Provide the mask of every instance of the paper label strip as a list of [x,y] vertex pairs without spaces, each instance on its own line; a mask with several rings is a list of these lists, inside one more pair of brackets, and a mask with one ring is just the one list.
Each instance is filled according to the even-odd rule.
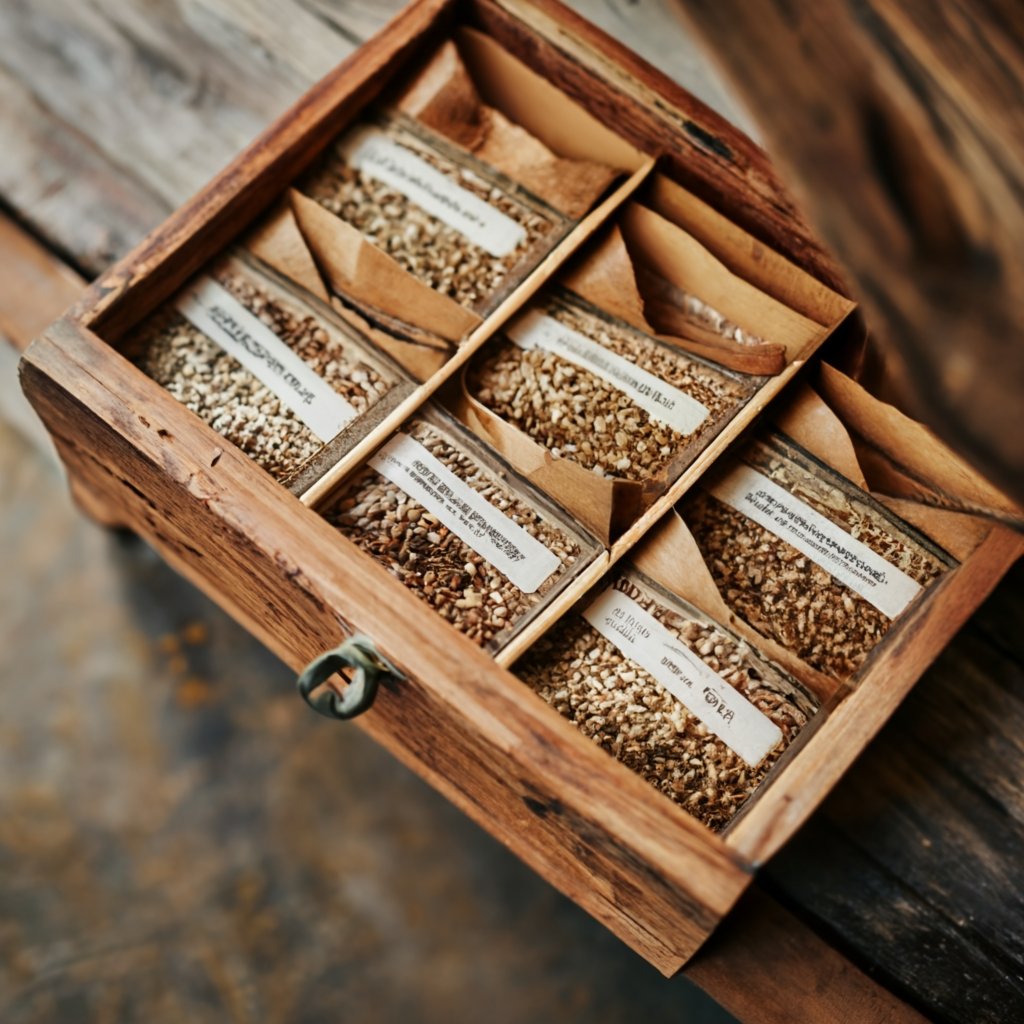
[[921,585],[812,507],[757,470],[744,464],[740,464],[708,490],[713,496],[779,537],[870,603],[890,619],[896,618],[922,590]]
[[323,442],[329,441],[357,416],[357,410],[325,381],[267,326],[218,283],[203,275],[179,297],[175,307],[192,325],[240,363],[264,385]]
[[370,459],[369,465],[434,515],[457,536],[502,573],[523,593],[533,593],[562,565],[559,557],[460,479],[414,438],[404,433],[399,433]]
[[526,238],[526,229],[510,217],[459,185],[416,154],[398,143],[377,128],[363,127],[353,131],[343,144],[341,152],[349,166],[395,189],[424,210],[460,233],[476,246],[499,258],[512,253]]
[[600,378],[627,396],[653,418],[685,436],[694,432],[709,416],[709,409],[684,392],[662,381],[654,375],[555,319],[537,310],[529,310],[505,329],[505,333],[522,349],[541,349],[556,355]]
[[624,656],[647,672],[675,697],[700,721],[751,767],[756,767],[781,741],[782,733],[779,727],[709,667],[681,641],[638,603],[614,588],[609,588],[587,607],[583,617],[593,628],[616,647]]

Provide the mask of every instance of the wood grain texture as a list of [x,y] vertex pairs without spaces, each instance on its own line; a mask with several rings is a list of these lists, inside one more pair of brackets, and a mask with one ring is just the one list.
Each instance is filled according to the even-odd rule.
[[0,215],[0,256],[5,271],[0,276],[0,337],[4,338],[17,350],[24,351],[35,337],[54,319],[79,299],[85,283],[80,276],[7,217]]
[[729,917],[685,969],[685,974],[715,996],[723,1006],[746,1024],[922,1024],[926,1018],[861,971],[755,884],[743,897]]
[[238,452],[222,451],[222,439],[197,419],[184,416],[173,398],[88,333],[64,320],[33,345],[22,364],[23,386],[54,438],[61,456],[90,492],[151,541],[169,561],[210,594],[286,662],[297,669],[352,630],[370,633],[388,658],[408,672],[408,679],[384,693],[360,724],[540,872],[667,974],[679,969],[750,880],[744,862],[681,810],[563,721],[463,636],[437,628],[435,615],[400,584]]
[[945,645],[989,594],[1024,549],[1024,539],[1018,533],[996,525],[967,561],[936,583],[872,653],[858,679],[857,688],[833,710],[782,775],[729,831],[728,842],[758,866],[777,852],[852,763],[851,752],[863,750]]
[[214,252],[222,248],[278,197],[283,187],[307,166],[358,110],[380,93],[403,63],[442,31],[454,0],[416,0],[393,19],[387,33],[380,33],[324,76],[202,189],[93,284],[77,308],[82,323],[101,327],[108,338],[114,339],[178,287]]
[[[147,5],[104,0],[95,3],[68,5],[57,0],[14,0],[5,7],[5,32],[11,44],[4,47],[4,63],[11,75],[26,85],[55,120],[79,128],[99,152],[137,180],[169,209],[176,207],[214,175],[300,93],[352,52],[354,44],[327,30],[322,21],[294,5],[278,5],[262,0],[243,5],[200,3],[181,5],[163,0]],[[382,23],[399,5],[382,5]],[[304,50],[298,50],[300,33],[308,36]]]
[[0,67],[0,128],[5,143],[0,151],[0,194],[7,209],[85,276],[94,276],[138,241],[148,228],[167,214],[169,208],[97,147],[86,131],[58,117],[34,93],[27,83]]
[[[555,0],[478,0],[470,6],[475,21],[510,50],[537,69],[605,123],[614,124],[627,140],[642,150],[663,154],[674,178],[754,235],[839,292],[844,292],[839,269],[808,228],[765,153],[746,136],[668,77]],[[592,70],[598,77],[579,75],[580,67]]]
[[53,319],[76,301],[85,285],[82,278],[10,218],[0,213],[0,306],[0,421],[12,426],[31,443],[44,460],[57,462],[50,437],[18,386],[17,365],[20,355]]
[[[11,127],[24,141],[0,153],[4,191],[23,189],[11,203],[28,223],[69,252],[83,267],[101,269],[106,249],[94,240],[101,236],[105,219],[125,226],[110,235],[109,248],[121,252],[132,239],[132,223],[138,236],[161,215],[157,208],[166,209],[185,198],[201,181],[182,175],[179,194],[165,201],[144,182],[153,173],[168,181],[177,171],[172,149],[149,151],[141,141],[131,160],[118,161],[120,144],[112,128],[100,147],[90,139],[89,125],[107,116],[97,102],[77,104],[65,118],[56,116],[43,102],[36,103],[30,131],[16,121]],[[860,871],[898,874],[902,870],[913,870],[892,857],[883,868],[855,856],[864,835],[851,802],[850,819],[841,834],[841,841],[829,846],[830,857],[826,865],[813,856],[786,876],[787,884],[777,883],[776,890],[786,900],[808,893],[800,912],[828,932],[843,949],[850,949],[872,971],[884,959],[886,980],[914,996],[915,987],[933,985],[944,976],[946,984],[935,986],[935,1006],[944,996],[959,1002],[961,1013],[970,998],[962,985],[957,992],[955,962],[960,946],[933,929],[948,917],[940,894],[924,897],[913,885],[902,886],[894,898],[895,889],[873,888],[886,912],[867,923],[850,909],[861,905]],[[164,31],[162,19],[173,16],[172,5],[147,5],[145,17],[158,26],[148,32],[139,27],[118,55],[118,75],[100,75],[88,59],[65,67],[59,61],[47,64],[18,55],[18,75],[8,72],[9,86],[30,100],[42,91],[58,108],[65,100],[35,79],[56,76],[66,89],[82,88],[75,82],[88,81],[95,97],[109,96],[111,105],[132,101],[117,93],[119,75],[125,74],[138,92],[145,93],[151,123],[158,123],[164,131],[177,133],[181,143],[189,142],[188,132],[200,132],[207,145],[206,160],[216,151],[218,167],[249,136],[238,129],[238,138],[232,138],[231,117],[224,119],[229,130],[223,130],[217,113],[222,94],[199,87],[184,95],[166,88],[163,76],[146,70],[146,46],[137,46],[138,39],[162,52],[169,39],[179,39],[180,25]],[[200,81],[208,78],[205,65],[220,61],[231,67],[254,60],[266,76],[260,89],[223,94],[253,112],[254,131],[272,111],[261,114],[258,109],[268,96],[276,97],[275,22],[265,23],[258,31],[245,29],[245,5],[226,5],[218,12],[215,0],[189,8],[189,25],[198,25],[194,18],[205,18],[201,28],[211,42],[207,48],[183,44],[180,50],[183,61],[195,60]],[[18,5],[6,7],[2,17],[13,16],[19,32],[10,35],[28,50],[39,40],[58,51],[76,46],[74,34],[61,41],[60,12],[52,5]],[[356,40],[362,24],[374,26],[373,19],[385,5],[311,0],[300,7],[318,12],[325,34],[337,31],[341,39]],[[974,882],[965,871],[958,892],[964,903],[980,909],[979,921],[989,910],[988,872],[1003,873],[1003,865],[1013,863],[1013,848],[996,845],[990,856],[972,862],[962,848],[955,855],[976,867]],[[990,950],[990,956],[972,956],[971,963],[977,983],[999,988],[1001,975],[1020,969]],[[938,800],[929,808],[936,822],[945,821],[967,803],[979,799],[976,787],[947,787],[948,800]],[[88,174],[55,173],[51,188],[33,191],[35,174],[61,169],[62,160],[80,158]],[[1008,802],[1016,791],[1012,781],[1022,773],[1009,771],[1004,779],[986,776],[985,787],[994,786],[1000,800]],[[968,691],[950,688],[939,697],[949,722],[956,724],[958,707]],[[908,865],[920,866],[913,840],[897,828],[891,849],[901,848]],[[889,809],[897,821],[914,819],[913,807],[902,801],[893,808],[879,798],[872,810],[880,817]],[[1019,625],[1019,615],[997,626],[980,642],[999,646]],[[160,541],[181,567],[188,567],[187,536]],[[103,19],[82,21],[77,30],[80,47],[89,48],[90,32],[103,36]],[[172,106],[200,106],[202,110],[191,123],[164,115]],[[747,979],[730,978],[728,969],[720,969],[713,984],[722,985],[720,997],[728,1001],[730,989]],[[987,736],[982,724],[970,733],[971,747],[983,757]],[[942,860],[924,858],[926,868],[941,886],[941,873],[953,854]],[[1015,704],[998,705],[1011,735]],[[918,773],[925,777],[935,769],[931,761],[941,762],[941,750],[936,750]],[[809,885],[808,878],[828,866],[827,883]],[[929,946],[915,957],[915,938],[932,935]],[[952,935],[962,935],[968,922],[948,921]],[[32,27],[36,10],[48,23],[45,32]],[[968,818],[965,835],[989,821]],[[21,176],[10,172],[12,165],[39,169]],[[124,485],[118,485],[108,496],[123,502]],[[974,685],[977,679],[969,672],[962,673],[963,686]],[[767,1020],[763,1001],[749,1010]],[[294,71],[282,57],[283,75],[289,80]],[[140,201],[121,202],[125,191],[140,196]],[[287,19],[291,4],[279,4],[280,17]],[[118,12],[106,4],[103,17],[115,17]],[[970,663],[956,657],[953,672]],[[238,612],[252,626],[257,615]],[[151,202],[153,213],[131,212],[137,204],[141,212]],[[211,81],[220,81],[216,67],[208,74]],[[933,835],[942,835],[943,826],[936,823]],[[751,982],[752,991],[771,992]],[[208,33],[211,24],[219,26],[218,33]],[[902,734],[898,742],[905,747],[909,741]],[[870,777],[861,785],[870,789]],[[909,736],[915,735],[911,718]],[[789,850],[779,856],[783,864]],[[822,972],[822,985],[830,975]],[[187,171],[190,161],[179,164]],[[11,153],[21,154],[12,163]],[[998,932],[1001,943],[1007,933]],[[132,17],[124,13],[121,22]]]
[[668,982],[366,735],[312,715],[292,690],[294,674],[138,539],[97,529],[68,506],[62,480],[0,421],[0,559],[8,585],[0,587],[0,635],[18,640],[4,647],[4,709],[0,719],[0,913],[0,1018],[6,1024],[363,1024],[443,1024],[476,1020],[485,1006],[492,1024],[615,1024],[638,1018],[649,1024],[733,1024],[683,978]]
[[[309,92],[208,186],[94,285],[72,315],[81,325],[98,327],[114,338],[154,303],[162,299],[268,201],[359,106],[376,94],[427,35],[445,28],[452,4],[421,0]],[[726,848],[679,813],[692,846],[686,909],[673,916],[643,902],[651,891],[650,872],[641,865],[637,879],[611,862],[599,866],[611,878],[618,872],[638,892],[642,908],[621,913],[622,901],[613,892],[597,910],[665,970],[678,966],[743,887],[745,865],[762,861],[789,837],[884,719],[939,644],[996,577],[1009,554],[1006,545],[994,544],[990,556],[985,548],[942,591],[948,606],[938,615],[919,614],[887,655],[897,684],[880,700],[874,682],[846,701],[783,777],[729,835],[728,849],[738,852],[728,884],[720,891],[702,878],[701,863],[720,861]],[[150,490],[143,532],[163,545],[180,530],[174,493],[162,494],[166,477],[192,490],[214,435],[196,434],[185,466],[175,466],[165,451],[191,423],[167,396],[92,335],[68,322],[60,325],[26,357],[26,389],[42,411],[65,458],[98,507],[116,507],[115,487],[94,472],[101,465],[132,492]],[[488,1],[468,8],[483,27],[604,121],[621,125],[629,140],[646,151],[690,152],[695,104],[641,64],[553,4],[524,7],[518,0],[507,0],[515,18]],[[214,581],[228,606],[253,599],[242,588],[261,549],[255,538],[278,523],[285,513],[254,499],[233,527],[237,550],[224,553],[213,537],[231,518],[230,505],[242,495],[245,473],[264,483],[263,475],[243,461],[233,479],[200,507],[210,520],[194,519],[184,549],[171,550],[180,563],[215,564]],[[315,520],[324,537],[306,536],[307,548],[337,549],[338,577],[348,577],[358,597],[350,615],[345,601],[323,600],[324,611],[379,639],[386,655],[406,666],[415,647],[388,645],[385,606],[375,609],[359,599],[359,579],[369,589],[376,574],[402,595],[409,612],[420,615],[423,634],[430,631],[430,614],[371,564],[347,563],[355,553]],[[580,856],[566,858],[563,847],[590,824],[562,817],[561,777],[552,794],[559,830],[547,853],[548,873],[576,896],[594,904],[579,886]],[[469,734],[484,745],[436,771],[450,786],[478,779],[467,766],[488,764],[490,744],[486,726],[470,719]],[[460,676],[446,659],[435,660],[430,648],[421,648],[418,680],[429,694],[444,693]],[[67,426],[88,410],[104,425],[83,444]],[[750,149],[732,128],[715,124],[720,154]],[[268,623],[243,603],[238,606],[263,637],[275,644],[275,612]],[[472,647],[496,690],[509,687],[509,678]],[[333,639],[321,633],[313,649],[285,650],[289,663],[300,664]],[[397,746],[410,757],[416,748],[411,729],[395,733]],[[166,425],[153,438],[148,416],[163,405]],[[633,787],[655,819],[660,812],[653,794]],[[637,833],[617,822],[608,833],[631,843]],[[146,409],[141,434],[123,410]],[[163,469],[148,479],[135,450]],[[688,111],[680,127],[672,119],[677,108]],[[757,189],[749,181],[747,190],[759,207]],[[657,850],[656,873],[668,863]],[[280,582],[265,574],[264,586]],[[288,643],[302,644],[301,632]]]
[[995,0],[975,3],[916,0],[857,3],[835,0],[808,5],[765,3],[753,19],[739,0],[697,0],[676,6],[708,43],[760,124],[769,149],[799,185],[801,201],[845,268],[899,380],[913,411],[1011,495],[1024,497],[1024,433],[1019,428],[1020,395],[1024,384],[1024,289],[1024,133],[1021,129],[1021,97],[1024,93],[1024,22],[1017,4]]
[[1021,1019],[1024,1006],[1024,901],[1021,884],[1021,852],[1024,847],[1024,750],[1021,723],[1024,718],[1024,649],[1019,626],[1024,617],[1024,564],[1020,563],[931,669],[823,808],[766,869],[766,887],[883,983],[912,1001],[932,1020],[968,1024],[990,1024]]
[[14,0],[1,11],[4,43],[0,57],[0,122],[6,137],[0,156],[0,189],[7,205],[74,265],[92,276],[104,270],[215,174],[291,102],[405,5],[398,0],[363,4],[338,2],[234,3],[211,0],[189,4],[104,1],[72,6],[53,0],[32,3]]

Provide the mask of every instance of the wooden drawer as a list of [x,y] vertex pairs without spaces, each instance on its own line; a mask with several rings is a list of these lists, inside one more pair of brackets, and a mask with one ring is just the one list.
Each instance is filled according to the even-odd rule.
[[[851,686],[838,687],[830,704],[787,755],[787,762],[728,829],[715,835],[582,735],[526,689],[507,667],[620,558],[629,557],[673,516],[676,502],[781,393],[830,335],[828,358],[852,373],[862,364],[863,342],[828,258],[809,235],[762,155],[749,141],[610,39],[550,0],[417,0],[381,33],[314,88],[205,189],[92,286],[81,302],[34,344],[22,362],[22,385],[50,431],[79,491],[97,514],[130,526],[296,670],[352,633],[366,634],[399,671],[358,724],[666,974],[686,962],[744,890],[754,870],[792,835],[888,717],[916,679],[1020,553],[1019,537],[975,511],[999,506],[999,496],[909,420],[865,396],[840,372],[811,368],[851,414],[867,449],[884,459],[925,508],[945,504],[957,518],[957,565],[898,621]],[[620,180],[420,385],[404,390],[363,438],[328,471],[293,495],[118,353],[122,339],[209,260],[233,244],[317,156],[414,58],[458,27],[467,26],[495,41],[614,132],[621,147]],[[432,395],[449,404],[459,369],[488,339],[638,194],[660,202],[739,274],[798,310],[819,327],[670,486],[497,658],[438,621],[433,612],[317,514],[335,487]],[[511,109],[538,99],[525,88],[504,98]]]

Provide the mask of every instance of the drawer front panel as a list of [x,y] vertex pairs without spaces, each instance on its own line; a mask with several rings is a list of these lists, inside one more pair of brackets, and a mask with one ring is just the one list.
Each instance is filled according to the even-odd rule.
[[102,343],[74,324],[61,323],[34,345],[22,367],[23,386],[48,427],[69,470],[98,504],[111,509],[287,663],[297,668],[353,631],[368,634],[407,677],[386,687],[359,724],[537,870],[667,974],[685,963],[746,886],[750,871],[736,854],[559,718],[468,640],[437,627],[432,611],[237,452],[223,451],[221,439]]
[[[863,339],[849,301],[820,282],[838,280],[834,265],[805,227],[763,152],[725,122],[623,48],[551,0],[416,0],[382,33],[319,83],[208,186],[94,285],[79,304],[30,349],[22,363],[22,384],[53,436],[81,501],[99,519],[129,526],[296,670],[353,633],[366,634],[403,676],[385,686],[360,725],[539,872],[667,974],[690,957],[747,886],[752,868],[786,841],[871,738],[943,643],[1020,552],[1019,538],[997,530],[970,552],[948,584],[897,631],[854,693],[825,715],[780,773],[720,838],[575,729],[503,668],[595,582],[609,559],[626,558],[691,484],[779,394],[833,329],[832,353],[856,363]],[[267,210],[319,152],[427,46],[446,37],[454,24],[483,31],[550,88],[552,82],[637,159],[622,163],[623,179],[538,266],[532,276],[468,337],[455,355],[353,451],[297,499],[116,351],[127,333]],[[560,607],[556,602],[495,659],[445,624],[398,581],[308,507],[320,501],[405,418],[443,385],[516,309],[563,269],[564,261],[633,201],[650,204],[746,285],[755,286],[821,327],[755,395],[681,476],[594,561]],[[505,99],[522,112],[536,94],[513,88]],[[915,437],[902,419],[888,432]]]

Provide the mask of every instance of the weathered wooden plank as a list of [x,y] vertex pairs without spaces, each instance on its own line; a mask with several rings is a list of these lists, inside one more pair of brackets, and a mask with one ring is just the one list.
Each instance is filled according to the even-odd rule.
[[879,737],[815,817],[767,868],[772,892],[793,905],[896,991],[908,993],[933,1020],[991,1022],[1019,1019],[1024,1011],[1024,901],[1021,885],[1021,851],[1024,847],[1024,766],[1024,655],[1019,616],[1024,567],[1019,565],[916,688]]
[[1024,275],[1024,134],[1020,129],[1020,98],[1024,93],[1024,43],[1019,6],[999,0],[978,3],[908,0],[890,3],[831,0],[797,6],[781,2],[762,4],[754,18],[741,0],[694,0],[677,6],[716,51],[761,126],[771,152],[791,173],[812,219],[849,273],[871,322],[900,375],[900,383],[918,415],[1008,492],[1024,497],[1024,431],[1019,430],[1019,401],[1024,378],[1024,348],[1015,342],[1024,332],[1024,301],[1019,284]]
[[8,218],[0,214],[0,264],[5,270],[0,276],[0,335],[22,352],[44,328],[79,298],[85,283],[81,277]]
[[[616,123],[618,133],[637,148],[653,148],[666,159],[671,176],[753,235],[844,295],[840,270],[810,229],[765,152],[716,113],[619,42],[596,30],[590,23],[567,10],[558,0],[498,0],[494,3],[473,5],[473,19],[502,45],[521,54],[548,79],[605,123]],[[582,80],[577,72],[580,65],[595,69],[599,79]]]
[[74,6],[45,2],[6,4],[0,14],[5,46],[0,58],[0,125],[6,142],[0,153],[0,195],[9,208],[85,272],[96,275],[211,177],[280,111],[403,5],[395,0],[373,5],[320,4],[334,9],[330,18],[296,4],[207,1],[188,5],[109,2]]
[[[906,887],[902,898],[909,901],[908,905],[895,907],[887,922],[887,926],[892,934],[901,936],[899,942],[894,941],[894,945],[886,949],[886,954],[895,957],[905,957],[907,948],[912,949],[913,940],[920,934],[916,928],[916,924],[922,921],[931,922],[936,914],[941,914],[942,910],[931,903],[922,899],[916,891]],[[248,37],[243,32],[240,38],[244,49],[251,46],[253,48],[247,51],[255,54],[256,67],[260,68],[268,79],[262,83],[262,92],[259,87],[253,91],[253,96],[258,97],[272,91],[272,80],[274,75],[273,58],[266,54],[260,55],[258,51],[259,46],[272,46],[273,34],[265,29]],[[112,181],[119,180],[123,189],[125,182],[133,180],[132,176],[146,167],[144,160],[135,160],[117,165],[117,152],[110,161],[102,151],[96,151],[100,163],[105,167],[122,172],[119,177],[110,177]],[[328,3],[326,2],[318,3],[314,0],[310,0],[305,6],[308,10],[315,6],[325,8],[329,7],[341,9],[347,12],[353,12],[372,20],[373,14],[372,8],[378,6],[369,4]],[[156,91],[158,87],[163,87],[168,83],[156,71],[156,64],[153,71],[137,75],[133,74],[129,77],[139,89],[150,88]],[[221,42],[217,46],[224,45],[229,49],[239,41],[232,36],[232,17],[225,16],[218,22]],[[861,877],[855,871],[844,878],[829,875],[829,881],[837,886],[845,886],[848,892],[852,892],[856,887],[855,882]],[[211,19],[203,20],[208,15],[190,13],[189,27],[200,26],[208,29],[212,24]],[[842,914],[836,914],[832,922],[825,921],[823,914],[821,920],[825,927],[836,927],[837,935],[844,925]],[[896,829],[894,842],[899,845],[910,842],[912,850],[912,837],[906,838],[900,829]],[[33,119],[37,124],[44,118],[52,117],[44,104],[40,103],[36,106],[41,118]],[[852,842],[856,842],[856,835],[852,838],[844,834],[842,850],[850,851]],[[211,139],[211,132],[208,125],[202,137],[210,140],[210,144],[218,144],[220,136]],[[925,861],[925,867],[933,871],[937,870],[936,858],[930,858]],[[215,46],[211,45],[205,52],[210,60],[215,58],[210,55],[221,52]],[[32,98],[32,93],[11,76],[11,80],[23,90],[24,94]],[[972,896],[976,899],[979,891],[984,892],[983,885],[981,889],[968,890],[969,903]],[[809,869],[820,870],[821,864],[817,859],[807,865]],[[1000,627],[991,631],[1001,637],[1006,637],[1006,630]],[[873,938],[873,933],[865,936],[863,949],[870,949],[869,939]],[[136,32],[136,36],[147,42],[152,38],[146,33]],[[1012,721],[1007,706],[1003,706],[1000,711],[1006,713],[1007,721]],[[82,210],[89,215],[89,201],[82,203]],[[961,946],[952,944],[946,948],[958,953]],[[0,157],[0,166],[7,166],[4,162],[8,156],[3,153]],[[881,870],[876,864],[868,865],[871,871],[877,872]],[[150,195],[146,189],[139,186],[140,195],[145,196]],[[53,117],[53,124],[67,124],[69,123]],[[941,959],[948,973],[949,957]],[[73,79],[66,79],[67,87],[74,88]],[[244,12],[237,6],[234,11],[244,17]],[[215,33],[210,32],[206,37],[208,42],[214,37]],[[999,758],[1006,757],[1003,751],[995,751]],[[855,927],[849,929],[851,935],[858,934]],[[197,115],[193,124],[199,124],[202,119]],[[232,148],[224,153],[224,159],[233,152]],[[937,814],[943,809],[938,806],[932,809]],[[281,4],[281,10],[287,10],[290,5]],[[1013,783],[1013,776],[1008,780],[1004,779],[1005,784]],[[101,189],[96,188],[95,195],[101,195]],[[980,738],[979,734],[972,737],[972,742]],[[157,218],[151,221],[142,226],[150,226]],[[167,7],[153,8],[163,12]],[[901,807],[899,813],[907,813],[905,808]],[[71,209],[74,205],[69,201],[67,209]],[[173,86],[174,76],[170,75],[170,82]],[[97,216],[95,223],[101,223],[101,219]],[[209,111],[216,110],[212,105],[207,114],[209,118]],[[885,898],[886,893],[880,893],[880,898]],[[156,44],[160,43],[162,39],[156,38]],[[71,187],[74,182],[69,182],[66,186]],[[1019,616],[1015,620],[1019,627]],[[858,892],[857,899],[863,899]],[[990,961],[986,971],[991,969]],[[927,683],[919,692],[927,688]],[[294,74],[291,70],[286,76]],[[160,198],[160,204],[166,202]],[[189,50],[185,45],[182,50]],[[1015,775],[1020,778],[1020,771]],[[239,141],[247,140],[247,136]],[[258,44],[251,41],[259,40]],[[113,82],[113,79],[103,81]],[[851,862],[847,860],[848,868]],[[898,980],[892,982],[898,985]],[[73,226],[69,222],[69,229]],[[972,964],[981,962],[972,961]],[[274,24],[271,19],[270,26]],[[954,718],[949,721],[956,722]],[[851,894],[850,899],[855,899]]]
[[756,141],[758,137],[756,125],[709,61],[698,38],[683,29],[670,3],[665,0],[568,0],[566,5],[605,31],[613,38],[625,41],[629,48],[674,80]]
[[384,654],[409,675],[386,688],[359,724],[665,973],[676,972],[749,882],[747,864],[685,813],[535,699],[525,700],[520,685],[479,648],[458,633],[438,630],[435,615],[404,587],[237,451],[221,451],[218,435],[194,417],[183,416],[178,402],[81,329],[63,320],[32,346],[21,365],[24,388],[49,428],[66,463],[104,507],[119,510],[127,524],[142,534],[177,568],[202,587],[295,669],[351,631],[370,632]]
[[[693,967],[692,979],[747,1021],[778,1021],[780,1007],[785,1005],[787,1019],[795,1008],[778,1000],[779,986],[791,983],[781,980],[779,953],[817,982],[828,979],[820,997],[801,1001],[799,1010],[807,1021],[819,1021],[837,1007],[864,1009],[863,1020],[890,1021],[907,1019],[906,1013],[888,993],[847,963],[795,919],[764,898],[746,902],[716,938],[712,947]],[[0,260],[12,270],[0,282],[0,327],[22,348],[38,331],[41,321],[53,317],[75,297],[83,282],[16,226],[0,218]],[[101,521],[110,516],[109,504],[79,485],[75,497],[81,507]],[[9,381],[0,379],[0,389],[15,382],[11,372]],[[0,410],[6,418],[10,410],[0,402]],[[743,979],[742,987],[735,984],[738,977]]]
[[[345,0],[304,0],[292,3],[203,0],[182,7],[167,0],[147,4],[110,1],[69,7],[58,0],[14,0],[0,14],[6,45],[0,60],[0,94],[4,129],[21,142],[0,151],[0,192],[16,212],[90,273],[98,272],[205,182],[289,103],[404,6],[401,0],[374,3]],[[673,24],[661,3],[636,10],[629,4],[579,0],[570,5],[638,43],[641,50],[701,96],[737,114],[690,42]]]
[[0,214],[0,306],[0,420],[15,427],[46,458],[56,463],[57,459],[49,435],[18,387],[17,363],[21,353],[52,319],[73,303],[86,284],[78,275],[6,216]]
[[0,196],[5,207],[16,212],[19,219],[56,250],[65,254],[84,273],[92,277],[139,240],[148,228],[168,213],[171,206],[148,191],[142,183],[100,152],[90,138],[78,127],[60,119],[33,94],[25,83],[0,66]]
[[[275,100],[289,102],[343,60],[360,44],[376,32],[406,5],[402,0],[385,0],[361,11],[341,9],[326,18],[322,8],[297,2],[281,3],[274,0],[199,0],[188,8],[187,19],[190,27],[211,46],[273,79]],[[268,114],[273,115],[280,109],[267,107]]]
[[755,884],[741,899],[724,923],[683,972],[746,1024],[922,1024],[924,1017],[860,970]]
[[314,13],[344,37],[354,43],[363,42],[382,27],[388,19],[396,14],[404,5],[407,0],[297,0],[302,7]]
[[[782,882],[788,891],[803,889],[800,907],[814,904],[813,922],[841,950],[885,986],[914,1005],[936,1024],[999,1024],[1020,1019],[1024,1006],[1019,985],[1019,968],[1011,959],[1000,962],[998,950],[977,945],[964,935],[956,921],[922,900],[916,891],[897,877],[890,877],[844,835],[829,832],[826,820],[796,837],[791,851],[772,871],[768,891],[785,904],[785,895],[775,883]],[[847,875],[847,884],[837,885],[833,870],[823,870],[822,865],[841,867]],[[848,883],[849,876],[857,879],[856,889]]]
[[195,21],[182,19],[178,5],[167,2],[143,5],[112,2],[68,5],[56,0],[16,0],[5,7],[4,21],[7,38],[3,59],[9,73],[18,77],[54,116],[82,131],[102,153],[171,207],[178,205],[223,166],[226,157],[238,150],[264,126],[269,116],[283,109],[312,78],[303,78],[288,64],[272,65],[272,54],[236,31],[230,47],[214,33],[228,29],[195,8]]
[[0,633],[5,639],[3,708],[0,718],[0,1018],[6,1024],[229,1024],[335,1024],[459,1024],[482,1016],[502,1024],[606,1024],[639,1018],[647,1024],[730,1024],[684,981],[660,982],[649,967],[364,734],[314,716],[293,694],[291,672],[138,540],[105,535],[68,508],[61,481],[0,424],[0,557],[9,585],[0,587]]

